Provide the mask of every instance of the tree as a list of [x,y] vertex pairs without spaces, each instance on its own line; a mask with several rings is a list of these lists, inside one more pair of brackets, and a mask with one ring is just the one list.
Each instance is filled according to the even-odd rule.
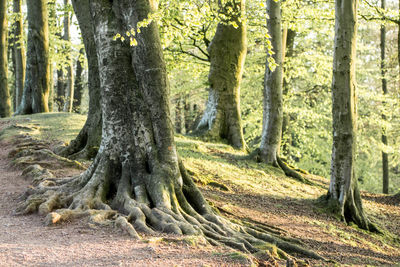
[[49,51],[49,38],[48,23],[47,0],[39,0],[37,1],[27,1],[28,21],[28,38],[27,57],[25,81],[22,100],[15,114],[19,115],[45,112],[49,112],[48,104],[50,76]]
[[245,0],[240,1],[225,1],[223,7],[220,3],[220,13],[221,21],[218,25],[215,35],[208,49],[210,59],[209,86],[209,94],[205,111],[202,118],[197,127],[197,131],[213,138],[220,138],[227,139],[229,144],[239,149],[243,149],[245,146],[241,121],[240,106],[240,86],[247,49],[246,30],[246,26],[244,18],[245,8]]
[[270,57],[267,59],[264,79],[263,102],[263,122],[260,148],[255,152],[262,162],[281,168],[286,174],[303,182],[309,182],[280,159],[279,154],[281,143],[283,124],[283,99],[282,95],[283,77],[283,56],[285,52],[282,43],[281,8],[280,3],[273,0],[267,0],[267,27],[273,51],[268,51]]
[[88,79],[89,95],[89,108],[87,120],[84,126],[76,138],[66,147],[61,149],[58,153],[63,156],[76,159],[77,158],[90,159],[95,157],[100,146],[102,131],[102,116],[99,69],[97,52],[91,18],[88,14],[90,13],[90,8],[87,0],[83,1],[79,4],[74,0],[72,2],[78,21],[82,36],[88,63],[88,69],[89,75]]
[[79,49],[79,54],[77,59],[75,79],[74,86],[74,95],[73,108],[74,112],[79,113],[80,113],[81,109],[83,90],[83,80],[82,73],[84,69],[83,64],[83,60],[85,52],[84,53],[84,48]]
[[66,58],[67,64],[66,69],[65,86],[64,91],[65,89],[65,98],[63,110],[65,112],[72,112],[74,95],[74,83],[73,64],[71,54],[70,32],[71,16],[70,18],[69,6],[70,8],[69,0],[64,0],[64,24],[63,22],[64,30],[63,38],[66,51]]
[[[26,213],[37,210],[42,214],[47,214],[47,223],[53,223],[78,216],[87,215],[98,221],[115,218],[115,223],[135,237],[139,237],[136,230],[153,235],[154,230],[176,234],[203,235],[214,244],[224,244],[248,252],[262,252],[256,245],[267,245],[266,242],[274,242],[279,248],[319,259],[324,259],[312,252],[270,233],[266,234],[252,228],[234,224],[215,214],[185,170],[183,163],[179,160],[174,142],[173,129],[169,114],[168,83],[157,24],[148,17],[158,8],[155,0],[122,0],[116,1],[92,0],[76,0],[74,8],[91,11],[81,15],[87,18],[92,26],[98,58],[102,99],[103,125],[101,145],[98,153],[91,166],[79,176],[69,179],[53,180],[54,185],[49,187],[48,180],[24,194],[29,198],[18,208],[19,212]],[[127,33],[135,33],[136,46],[130,47],[129,40],[121,41],[112,40],[116,33]],[[148,25],[139,29],[137,24],[144,21]]]
[[22,4],[22,0],[13,0],[13,11],[15,16],[15,20],[13,26],[13,31],[14,35],[13,40],[14,40],[13,47],[13,58],[15,73],[15,107],[18,107],[21,101],[24,86],[25,74],[26,63],[25,48],[23,34],[23,25]]
[[[381,61],[382,89],[383,95],[387,95],[388,93],[386,74],[385,52],[386,42],[386,29],[385,24],[382,24],[381,27],[380,37]],[[382,150],[382,177],[383,185],[382,191],[385,195],[389,193],[389,168],[388,153]],[[386,127],[382,127],[382,142],[385,147],[388,145],[388,140],[386,132]],[[384,11],[386,7],[385,0],[381,0],[381,7]],[[386,122],[386,116],[383,112],[382,119]],[[385,105],[385,102],[382,104]]]
[[1,0],[0,3],[0,117],[9,117],[11,114],[11,100],[8,85],[8,62],[7,51],[8,47],[7,42],[8,27],[7,22],[7,0]]
[[336,20],[335,25],[335,37],[333,67],[332,95],[333,133],[332,159],[331,168],[331,179],[327,197],[331,205],[335,208],[335,212],[346,222],[353,222],[361,228],[373,231],[378,229],[366,218],[363,210],[361,196],[358,187],[357,179],[355,175],[354,168],[356,149],[356,95],[355,72],[356,41],[357,29],[357,16],[358,0],[335,0],[335,7]]

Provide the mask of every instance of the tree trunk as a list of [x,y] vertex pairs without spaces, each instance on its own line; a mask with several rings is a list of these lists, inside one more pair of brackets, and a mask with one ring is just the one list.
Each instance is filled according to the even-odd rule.
[[48,23],[47,0],[39,0],[37,1],[27,1],[28,21],[28,44],[27,53],[26,74],[24,88],[21,103],[18,108],[16,114],[20,115],[45,112],[49,111],[48,105],[50,73],[49,54],[49,38]]
[[[289,69],[285,64],[286,59],[289,59],[293,57],[294,53],[294,44],[296,33],[296,32],[290,29],[287,29],[286,42],[285,41],[286,46],[285,53],[283,53],[284,58],[283,61],[283,66],[284,68],[283,73],[286,74],[291,72],[294,70]],[[290,125],[290,115],[289,113],[284,111],[283,113],[282,134],[282,139],[286,140],[283,145],[282,148],[282,153],[288,152],[290,144],[291,144],[291,133],[289,125]],[[283,83],[283,96],[288,96],[290,88],[290,84],[288,80],[289,79],[286,79],[284,74]]]
[[185,127],[184,108],[184,96],[179,96],[176,102],[175,113],[175,132],[181,134],[187,133],[185,131]]
[[335,14],[336,12],[334,53],[333,66],[332,99],[333,127],[333,141],[330,185],[327,197],[335,211],[345,222],[353,222],[363,229],[377,230],[367,219],[363,211],[362,202],[354,169],[356,150],[356,95],[355,72],[356,45],[358,0],[335,0]]
[[[382,86],[383,96],[387,95],[388,91],[387,87],[386,70],[385,54],[386,38],[386,28],[384,24],[382,24],[381,27],[380,37],[381,41],[380,45],[381,53],[381,68],[382,82]],[[382,150],[382,176],[383,194],[389,194],[389,170],[388,153]],[[382,142],[385,147],[388,145],[388,139],[386,133],[386,127],[382,127]],[[385,115],[386,111],[385,108],[386,104],[385,101],[383,102],[384,110],[381,118],[385,121],[387,120]],[[386,2],[385,0],[381,0],[381,8],[385,11]]]
[[[147,18],[149,13],[156,10],[157,4],[155,0],[119,0],[115,1],[90,0],[75,0],[79,7],[87,5],[90,1],[90,11],[83,16],[91,18],[98,55],[102,99],[103,125],[103,133],[100,149],[91,166],[80,176],[70,179],[64,179],[54,186],[39,186],[26,193],[27,199],[18,210],[21,214],[37,210],[42,214],[47,214],[47,223],[53,223],[86,214],[98,222],[102,220],[115,220],[115,224],[121,227],[134,237],[139,238],[136,230],[152,235],[155,230],[167,233],[195,235],[201,234],[213,244],[225,244],[236,249],[253,253],[263,251],[256,246],[265,246],[272,242],[279,248],[319,259],[324,259],[312,252],[270,233],[266,234],[248,227],[234,224],[215,214],[189,176],[177,155],[169,112],[168,84],[157,22],[152,22],[135,35],[138,45],[130,48],[129,41],[113,41],[114,34],[137,28],[137,24]],[[263,253],[270,259],[269,253]]]
[[58,108],[59,111],[62,111],[64,106],[65,100],[65,90],[64,73],[62,69],[62,68],[58,69],[57,70],[57,96],[56,101]]
[[23,34],[23,25],[22,4],[22,0],[13,0],[13,10],[15,17],[15,21],[13,27],[14,35],[13,40],[14,38],[13,52],[15,75],[15,107],[19,106],[21,102],[24,85],[26,64],[25,49]]
[[273,0],[267,0],[267,13],[269,18],[267,20],[267,26],[270,37],[271,44],[275,53],[272,56],[277,66],[272,71],[271,68],[270,61],[267,59],[263,91],[264,99],[262,138],[260,148],[260,156],[262,161],[275,166],[279,166],[277,157],[279,152],[281,141],[283,118],[283,102],[282,95],[283,73],[282,37],[281,28],[281,14],[280,3]]
[[64,31],[63,38],[65,47],[67,63],[66,69],[65,86],[65,98],[63,110],[65,112],[72,112],[74,95],[74,83],[73,64],[71,54],[70,31],[70,20],[71,22],[70,14],[68,10],[70,0],[64,0],[64,7],[66,11],[64,13]]
[[11,116],[11,101],[10,94],[8,86],[8,49],[7,38],[8,33],[7,14],[7,0],[0,0],[0,118],[7,117]]
[[74,90],[74,95],[73,108],[74,112],[79,113],[81,112],[81,108],[83,91],[83,81],[82,77],[83,67],[83,63],[82,61],[85,55],[83,54],[85,53],[83,48],[79,50],[79,55],[77,59],[76,70],[75,80],[74,85],[75,85]]
[[[218,24],[216,33],[208,49],[210,57],[210,69],[208,81],[210,85],[208,98],[205,111],[201,120],[197,127],[198,132],[209,136],[216,139],[227,139],[229,144],[239,149],[243,149],[245,145],[242,126],[240,110],[240,86],[247,49],[246,30],[245,20],[243,18],[245,11],[245,0],[240,1],[229,2],[219,11],[228,17],[226,20]],[[233,27],[232,23],[236,23],[237,27]]]
[[89,108],[87,120],[84,126],[76,138],[65,148],[58,152],[61,155],[75,159],[79,158],[86,159],[91,159],[95,157],[99,148],[102,134],[102,116],[101,105],[100,82],[98,59],[97,52],[92,25],[92,20],[90,16],[90,8],[88,0],[81,1],[73,0],[72,2],[74,9],[81,31],[88,63],[89,75],[88,79],[89,95]]

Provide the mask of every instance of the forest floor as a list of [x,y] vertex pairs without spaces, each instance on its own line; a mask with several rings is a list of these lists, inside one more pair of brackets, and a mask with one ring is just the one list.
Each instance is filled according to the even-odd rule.
[[[336,261],[338,265],[361,266],[400,266],[400,200],[394,197],[363,192],[364,206],[369,217],[392,234],[382,235],[372,234],[351,225],[346,225],[327,213],[317,200],[328,189],[328,179],[308,174],[307,178],[313,181],[316,185],[305,185],[284,176],[282,172],[272,167],[248,160],[243,152],[236,151],[224,144],[207,143],[184,136],[176,136],[178,150],[187,168],[212,206],[219,212],[230,219],[274,226],[285,236],[299,239],[309,248],[326,258]],[[157,237],[145,237],[140,241],[133,240],[122,231],[81,221],[75,221],[49,227],[43,224],[44,218],[36,214],[25,216],[17,216],[13,215],[19,197],[30,185],[30,181],[22,175],[22,169],[13,165],[9,153],[16,145],[16,135],[26,134],[35,138],[47,140],[52,146],[68,141],[76,135],[85,120],[84,116],[61,113],[52,113],[18,117],[10,119],[0,119],[0,266],[243,266],[250,265],[252,258],[229,249],[191,243],[177,237],[161,235]],[[56,176],[63,177],[78,174],[81,170],[70,168],[58,168],[55,172]],[[312,266],[327,266],[326,262],[304,259]]]

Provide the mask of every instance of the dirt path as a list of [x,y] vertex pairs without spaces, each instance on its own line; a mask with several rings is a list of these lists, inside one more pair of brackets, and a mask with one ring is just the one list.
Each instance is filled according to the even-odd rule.
[[224,266],[241,265],[237,262],[233,262],[231,257],[226,256],[229,252],[214,248],[195,248],[185,244],[165,243],[146,243],[142,241],[134,241],[122,232],[108,228],[91,227],[77,222],[54,227],[45,227],[40,216],[36,215],[24,216],[13,216],[13,211],[16,206],[18,197],[30,184],[20,176],[21,171],[11,169],[9,160],[7,156],[12,146],[0,141],[0,266],[205,266]]

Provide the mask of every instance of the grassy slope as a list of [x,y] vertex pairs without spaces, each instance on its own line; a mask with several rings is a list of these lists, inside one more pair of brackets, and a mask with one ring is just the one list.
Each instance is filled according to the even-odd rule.
[[[389,235],[382,236],[367,233],[357,228],[345,225],[325,213],[323,207],[319,206],[315,200],[326,192],[328,181],[323,178],[315,176],[308,176],[319,186],[310,186],[302,184],[286,177],[278,169],[245,159],[245,153],[236,151],[227,145],[207,143],[182,136],[176,136],[178,150],[184,161],[187,168],[201,187],[204,194],[221,213],[232,219],[250,219],[282,228],[286,236],[299,238],[310,247],[324,256],[343,264],[356,265],[393,265],[400,262],[400,242]],[[12,138],[13,135],[28,132],[35,137],[49,140],[66,142],[74,137],[79,131],[85,120],[85,116],[62,113],[52,113],[27,116],[21,116],[10,119],[0,119],[0,122],[14,125],[3,132],[2,138]],[[370,217],[400,237],[400,212],[399,201],[392,198],[373,194],[364,194],[364,205]],[[325,265],[313,261],[313,265]],[[222,184],[228,187],[221,189]]]

